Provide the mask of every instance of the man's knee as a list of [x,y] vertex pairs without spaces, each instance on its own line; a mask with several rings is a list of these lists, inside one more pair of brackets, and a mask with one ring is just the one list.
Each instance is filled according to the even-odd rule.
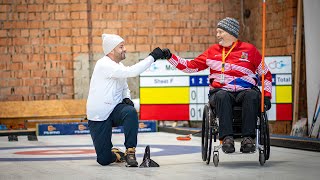
[[112,163],[112,160],[111,160],[104,158],[98,158],[97,161],[100,165],[104,166],[108,165]]
[[216,92],[210,96],[209,101],[212,102],[222,100],[226,100],[224,99],[229,98],[229,96],[228,92],[223,90],[220,90]]
[[132,125],[138,126],[138,115],[136,109],[132,106],[127,106],[125,110],[124,121],[125,124],[128,125],[128,123]]
[[229,98],[229,93],[227,91],[221,90],[215,93],[215,99],[218,100],[224,100],[225,98]]
[[125,111],[129,114],[133,115],[137,115],[137,113],[136,109],[132,106],[129,105],[125,107]]
[[137,119],[138,115],[136,109],[132,106],[127,106],[126,108],[126,112],[127,114],[130,118],[131,119]]
[[247,100],[255,102],[258,102],[259,98],[259,94],[260,96],[259,92],[258,92],[254,90],[250,89],[246,91],[244,99]]
[[230,97],[227,91],[221,90],[218,91],[211,95],[209,99],[209,105],[210,103],[211,107],[215,107],[217,102],[226,101],[224,100],[229,100]]

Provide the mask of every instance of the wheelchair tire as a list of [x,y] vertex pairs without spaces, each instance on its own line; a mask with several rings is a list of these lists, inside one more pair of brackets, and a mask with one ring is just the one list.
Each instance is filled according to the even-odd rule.
[[269,126],[267,114],[265,112],[264,116],[265,116],[266,132],[266,147],[265,160],[268,160],[270,156],[270,139]]
[[[209,140],[208,138],[209,141],[207,155],[207,162],[205,163],[209,164],[210,162],[212,150],[212,140],[213,132],[212,127],[209,127],[209,138],[208,136]],[[209,123],[210,125],[210,122]]]
[[216,168],[218,166],[219,160],[218,154],[214,154],[213,157],[213,162]]
[[261,137],[260,141],[263,146],[263,148],[264,160],[268,160],[270,155],[270,137],[269,130],[268,119],[266,113],[262,113],[261,118],[261,128],[260,133],[261,133],[260,137]]
[[266,161],[264,152],[260,151],[259,154],[259,162],[262,167],[265,163],[265,161]]
[[203,113],[202,128],[202,139],[201,144],[202,156],[202,160],[205,161],[207,160],[208,142],[209,130],[209,120],[207,118],[209,111],[208,112],[209,108],[208,105],[205,105]]

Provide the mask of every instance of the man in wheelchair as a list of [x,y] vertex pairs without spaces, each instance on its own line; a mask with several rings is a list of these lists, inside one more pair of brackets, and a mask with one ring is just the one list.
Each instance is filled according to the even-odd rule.
[[[231,92],[223,89],[214,89],[210,90],[209,95],[209,102],[211,107],[214,107],[215,113],[219,120],[219,139],[222,140],[222,150],[226,153],[231,153],[235,152],[234,142],[233,125],[233,117],[234,111],[233,107],[237,105],[237,106],[241,107],[242,122],[241,125],[241,131],[243,139],[241,143],[240,152],[247,153],[254,152],[255,148],[254,139],[256,135],[255,131],[256,127],[256,121],[257,117],[260,112],[260,91],[257,86],[254,86],[250,89],[246,89],[239,91],[235,92]],[[271,107],[270,97],[265,96],[265,104],[266,110],[269,110]]]
[[219,139],[223,141],[222,150],[226,153],[232,153],[235,151],[232,124],[232,112],[234,104],[241,104],[242,108],[242,139],[240,152],[247,153],[256,151],[254,142],[256,122],[257,116],[260,111],[259,106],[259,99],[260,95],[258,91],[254,90],[263,73],[265,77],[264,82],[264,99],[267,111],[271,108],[272,76],[266,64],[264,64],[264,69],[262,69],[262,57],[258,50],[254,45],[238,40],[240,26],[236,19],[227,17],[218,22],[216,32],[216,36],[218,43],[211,46],[205,51],[193,60],[188,60],[171,53],[169,49],[165,48],[163,50],[165,57],[172,65],[186,73],[191,73],[201,71],[210,68],[209,82],[210,92],[209,102],[211,107],[215,107],[216,114],[219,119]]

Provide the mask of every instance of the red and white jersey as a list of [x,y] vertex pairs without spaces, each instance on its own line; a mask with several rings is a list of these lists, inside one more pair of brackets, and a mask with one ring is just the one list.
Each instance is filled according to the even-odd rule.
[[[176,55],[172,53],[172,57],[168,61],[174,66],[180,70],[187,73],[191,73],[201,71],[210,68],[210,72],[209,79],[211,89],[216,88],[220,88],[229,91],[233,92],[237,92],[242,90],[249,89],[258,84],[258,77],[261,82],[261,77],[263,73],[265,74],[264,87],[264,92],[265,96],[271,97],[272,91],[272,76],[266,64],[264,64],[264,72],[262,66],[262,57],[258,50],[251,44],[243,42],[238,40],[237,43],[225,59],[225,65],[224,72],[222,72],[222,57],[223,47],[217,44],[213,45],[200,55],[196,58],[192,60],[187,60]],[[225,47],[225,55],[230,49],[230,47]]]

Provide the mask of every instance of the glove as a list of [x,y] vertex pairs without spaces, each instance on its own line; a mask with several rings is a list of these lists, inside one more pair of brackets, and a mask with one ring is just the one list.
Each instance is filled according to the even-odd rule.
[[128,98],[124,98],[122,102],[122,103],[130,105],[134,107],[134,103]]
[[267,111],[271,108],[271,104],[270,97],[265,96],[264,98],[264,102],[266,111]]
[[161,59],[164,58],[164,54],[162,50],[158,47],[154,49],[149,55],[151,55],[154,59],[154,63],[157,59]]
[[162,49],[162,50],[164,54],[164,58],[166,59],[170,59],[172,56],[172,55],[169,49],[167,48],[166,48]]

